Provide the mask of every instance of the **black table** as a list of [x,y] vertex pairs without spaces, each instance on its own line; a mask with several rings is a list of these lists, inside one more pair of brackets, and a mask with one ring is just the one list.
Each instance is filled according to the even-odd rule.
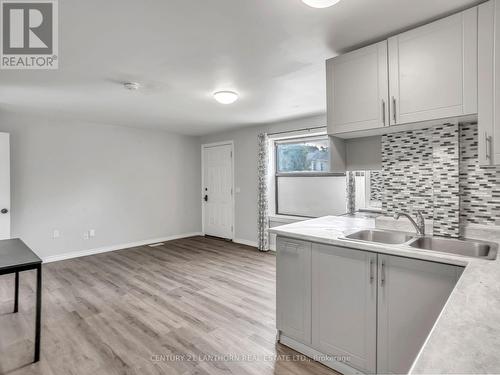
[[0,240],[0,275],[15,273],[15,290],[14,313],[18,313],[19,281],[19,272],[36,269],[37,273],[36,308],[35,339],[34,362],[38,362],[40,358],[40,345],[41,323],[41,309],[42,295],[41,291],[42,283],[42,261],[21,239],[11,239],[7,240]]

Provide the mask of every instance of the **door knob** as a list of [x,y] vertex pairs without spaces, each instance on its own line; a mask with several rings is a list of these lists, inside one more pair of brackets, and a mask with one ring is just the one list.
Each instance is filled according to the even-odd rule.
[[4,208],[3,209],[2,208],[0,212],[3,214],[5,214],[9,212],[8,209]]
[[208,195],[205,195],[204,197],[204,201],[207,202],[208,200]]

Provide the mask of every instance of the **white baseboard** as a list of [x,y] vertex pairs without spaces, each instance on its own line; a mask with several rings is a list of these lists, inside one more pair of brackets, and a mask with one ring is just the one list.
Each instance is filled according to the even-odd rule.
[[[233,239],[234,244],[235,243],[242,244],[253,247],[258,248],[258,243],[254,241],[251,241],[243,239]],[[275,245],[271,244],[269,250],[275,252],[276,250],[276,249]]]
[[47,263],[76,258],[91,255],[108,252],[130,248],[140,246],[156,243],[168,241],[177,239],[204,235],[200,232],[192,232],[194,233],[189,233],[169,236],[160,238],[150,239],[134,242],[114,245],[92,249],[77,251],[68,252],[61,254],[49,256],[43,258],[43,262]]
[[330,356],[322,353],[312,348],[282,334],[281,333],[279,341],[281,344],[285,345],[326,366],[342,374],[347,375],[364,375],[364,373],[348,365],[346,362],[342,362],[335,359],[335,356]]
[[238,239],[236,238],[232,240],[234,241],[232,242],[236,243],[241,244],[253,247],[258,247],[258,246],[257,242],[253,241],[251,241],[243,239]]

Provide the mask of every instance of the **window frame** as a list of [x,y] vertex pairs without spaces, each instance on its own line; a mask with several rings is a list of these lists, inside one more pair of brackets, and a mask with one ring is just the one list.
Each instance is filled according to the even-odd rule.
[[[308,135],[304,136],[289,138],[278,139],[273,141],[274,153],[274,195],[275,215],[294,217],[309,218],[317,218],[314,216],[310,216],[295,214],[280,213],[279,208],[279,200],[278,179],[281,177],[291,177],[289,178],[298,177],[346,177],[346,172],[316,171],[307,171],[285,172],[278,172],[278,147],[280,144],[299,143],[304,140],[325,139],[329,141],[329,137],[326,133],[324,134]],[[328,153],[330,158],[330,146],[328,146]]]

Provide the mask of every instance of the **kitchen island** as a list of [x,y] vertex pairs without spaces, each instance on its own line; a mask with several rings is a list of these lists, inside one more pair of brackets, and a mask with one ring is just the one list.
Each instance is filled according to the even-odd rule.
[[[344,237],[359,230],[376,228],[375,219],[328,216],[273,228],[269,232],[276,234],[278,238],[299,240],[307,243],[332,246],[346,250],[365,252],[379,256],[394,256],[403,259],[412,259],[458,267],[463,270],[459,276],[458,282],[454,283],[444,305],[421,347],[409,369],[410,373],[418,374],[425,373],[500,373],[500,357],[497,353],[500,347],[500,261],[474,258],[417,249],[408,246],[348,240]],[[326,364],[342,372],[350,372],[351,366],[334,366],[331,362]],[[330,355],[336,353],[330,353],[302,350],[307,355],[325,354]],[[370,372],[352,368],[352,372]],[[278,274],[280,267],[279,248],[278,250]],[[323,252],[328,251],[328,247],[321,247]]]

